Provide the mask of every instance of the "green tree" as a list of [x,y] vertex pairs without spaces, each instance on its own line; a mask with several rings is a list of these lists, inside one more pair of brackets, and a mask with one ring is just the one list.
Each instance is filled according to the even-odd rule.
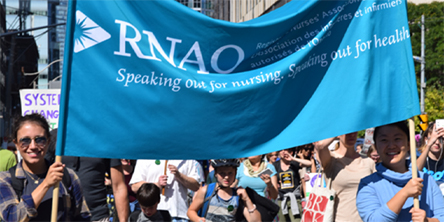
[[[443,86],[435,85],[431,85],[433,86],[428,86],[425,95],[425,112],[428,114],[429,122],[438,119],[444,119],[444,88]],[[416,131],[419,132],[420,130],[418,126],[420,122],[419,118],[415,118]]]
[[432,121],[438,119],[444,119],[444,87],[440,86],[435,86],[426,91],[425,106],[425,110],[427,110],[427,113]]
[[[429,117],[429,121],[433,121],[437,119],[444,119],[444,34],[444,2],[434,2],[430,4],[418,4],[408,3],[408,8],[409,27],[411,34],[411,40],[413,55],[420,56],[421,54],[421,16],[424,15],[425,19],[424,25],[425,27],[425,77],[427,85],[425,91],[425,111]],[[415,63],[415,68],[418,86],[418,93],[420,84],[421,67],[419,63]],[[415,118],[416,125],[420,124],[419,118]],[[420,131],[419,127],[416,127],[416,132]]]
[[[420,4],[416,5],[412,3],[408,3],[407,12],[408,10],[409,27],[411,34],[411,39],[413,55],[420,56],[421,54],[421,15],[425,15],[425,62],[426,60],[425,69],[426,85],[437,85],[442,86],[444,82],[444,2],[433,2],[429,4]],[[420,78],[421,70],[420,64],[416,62],[415,67],[417,78]]]

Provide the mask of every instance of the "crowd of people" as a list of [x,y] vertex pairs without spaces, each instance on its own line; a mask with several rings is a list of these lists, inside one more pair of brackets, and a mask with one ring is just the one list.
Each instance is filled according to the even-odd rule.
[[[193,160],[138,160],[73,157],[64,156],[60,162],[53,159],[57,130],[50,131],[48,123],[44,117],[38,114],[30,114],[17,119],[14,125],[12,140],[22,159],[6,149],[0,149],[0,221],[50,221],[54,186],[59,185],[57,221],[208,221],[301,221],[312,184],[308,181],[321,171],[331,183],[331,188],[336,191],[334,210],[334,221],[444,221],[444,159],[443,148],[444,128],[437,128],[432,122],[422,136],[418,150],[417,170],[412,168],[410,157],[410,136],[406,122],[398,122],[376,127],[373,136],[374,144],[365,150],[357,141],[358,136],[356,132],[266,154],[237,159]],[[420,208],[414,208],[414,198],[418,199]],[[413,170],[418,172],[418,178],[411,179]]]

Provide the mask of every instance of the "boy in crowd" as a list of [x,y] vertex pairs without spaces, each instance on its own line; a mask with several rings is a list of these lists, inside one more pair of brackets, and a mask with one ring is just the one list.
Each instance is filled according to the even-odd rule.
[[[241,188],[234,189],[230,187],[235,181],[236,172],[240,162],[236,159],[222,159],[220,160],[211,160],[211,164],[214,169],[217,183],[202,187],[198,190],[192,203],[188,210],[187,215],[191,221],[195,222],[228,221],[239,221],[242,216],[248,221],[261,221],[261,215],[249,197],[245,189]],[[202,208],[207,212],[200,213],[197,212]]]
[[141,211],[134,211],[129,218],[129,222],[152,222],[150,221],[156,222],[171,221],[171,217],[168,211],[164,210],[157,210],[157,207],[160,201],[160,188],[156,185],[152,183],[145,183],[140,186],[137,192],[137,199],[141,207]]

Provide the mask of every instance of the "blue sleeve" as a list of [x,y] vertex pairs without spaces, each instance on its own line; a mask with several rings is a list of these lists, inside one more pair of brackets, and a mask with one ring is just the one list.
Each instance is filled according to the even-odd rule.
[[35,208],[35,204],[31,194],[27,194],[29,195],[22,195],[21,198],[25,204],[26,207],[29,208]]
[[37,211],[35,208],[34,202],[31,195],[22,195],[20,203],[17,199],[17,196],[13,188],[10,176],[9,171],[5,171],[0,173],[0,220],[7,221],[25,221],[37,216]]
[[269,176],[273,176],[277,174],[277,172],[274,166],[275,165],[273,165],[269,163],[268,162],[267,169],[268,167],[271,171],[272,170],[273,173]]
[[240,175],[243,174],[243,163],[241,163],[237,170],[236,177],[236,178],[239,182]]
[[364,222],[376,221],[380,222],[391,221],[396,221],[398,216],[398,215],[389,209],[386,203],[384,203],[378,199],[376,193],[379,192],[383,192],[381,188],[377,190],[375,185],[368,177],[361,180],[358,189],[356,200],[356,204],[359,214],[361,218]]

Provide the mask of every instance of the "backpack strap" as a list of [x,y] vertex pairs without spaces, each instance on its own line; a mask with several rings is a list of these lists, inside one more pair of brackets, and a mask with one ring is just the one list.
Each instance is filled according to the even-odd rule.
[[[72,183],[71,178],[69,172],[65,166],[63,175],[62,180],[62,182],[65,187],[68,191],[69,192],[73,191],[72,190]],[[71,193],[70,194],[71,196]]]
[[212,183],[207,185],[207,188],[205,196],[204,203],[202,207],[198,212],[198,215],[205,218],[209,207],[209,203],[212,197],[213,198],[216,194],[216,183]]
[[69,214],[67,215],[70,215],[71,219],[76,219],[76,214],[80,212],[81,209],[77,209],[75,196],[74,194],[71,177],[67,168],[65,166],[62,178],[62,181],[61,181],[67,192],[67,195],[69,195],[71,205]]
[[9,171],[11,175],[11,184],[15,192],[16,192],[17,198],[20,202],[20,199],[22,195],[24,187],[24,179],[18,178],[16,176],[16,172],[17,164],[9,169]]

